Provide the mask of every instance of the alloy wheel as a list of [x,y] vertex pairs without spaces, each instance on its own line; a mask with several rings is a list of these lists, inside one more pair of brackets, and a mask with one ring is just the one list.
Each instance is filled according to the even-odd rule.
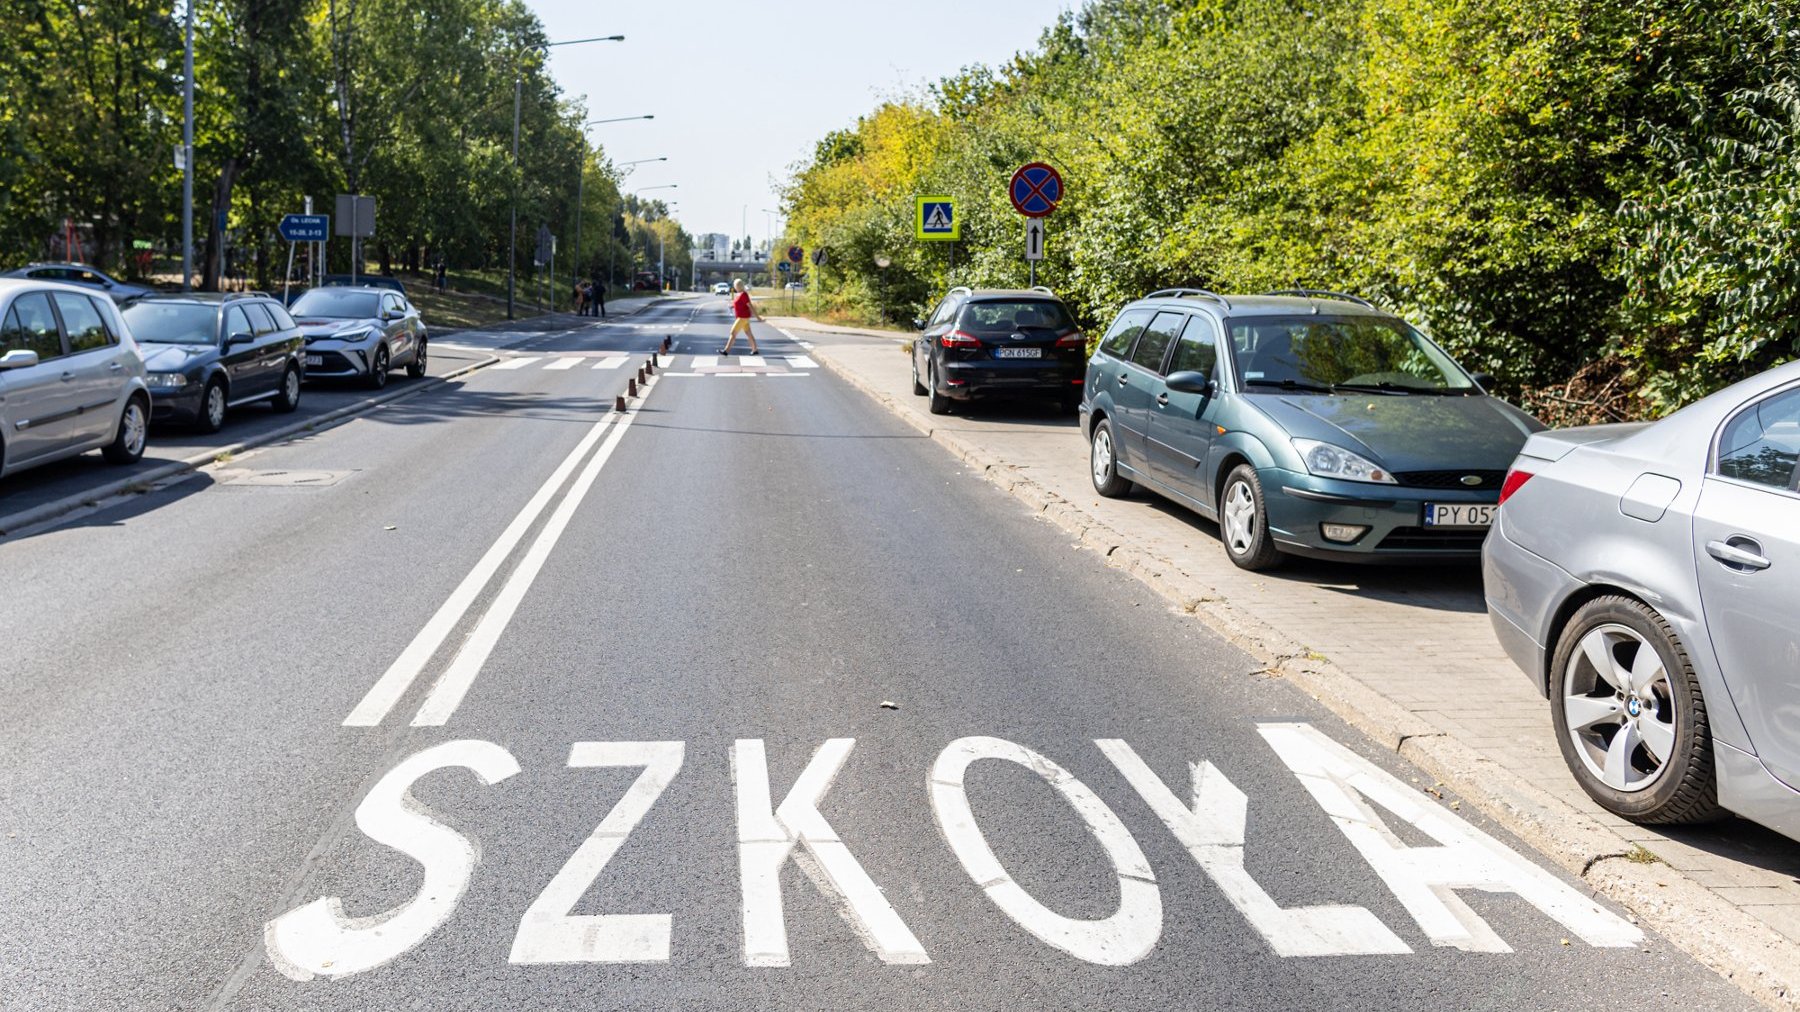
[[141,454],[145,445],[147,430],[147,421],[144,409],[135,398],[127,403],[122,423],[123,429],[123,446],[127,453],[134,457]]
[[1092,442],[1091,463],[1093,479],[1096,486],[1104,485],[1113,473],[1114,462],[1110,431],[1102,426],[1096,431]]
[[215,429],[223,425],[227,407],[224,389],[220,386],[215,384],[207,390],[205,408],[208,424]]
[[1234,554],[1241,555],[1248,553],[1253,547],[1256,529],[1256,506],[1253,494],[1245,481],[1233,482],[1227,491],[1222,517],[1226,544]]
[[1585,634],[1570,657],[1562,681],[1562,705],[1570,739],[1587,771],[1609,788],[1633,793],[1650,787],[1660,779],[1675,748],[1678,718],[1668,671],[1657,649],[1636,631],[1622,624],[1605,624]]

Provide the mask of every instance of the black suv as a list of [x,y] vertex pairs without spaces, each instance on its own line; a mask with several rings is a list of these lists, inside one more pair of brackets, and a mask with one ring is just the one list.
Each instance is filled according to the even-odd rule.
[[144,356],[152,402],[152,420],[189,421],[205,432],[217,431],[223,424],[229,408],[265,400],[279,413],[297,409],[304,372],[303,338],[294,320],[277,299],[260,292],[151,294],[121,310]]
[[1046,400],[1070,412],[1079,407],[1085,374],[1086,341],[1062,301],[1046,288],[1019,290],[979,290],[953,287],[927,319],[913,321],[921,334],[912,347],[913,393],[928,396],[928,410],[935,415],[949,412],[952,402],[994,395],[1014,395]]

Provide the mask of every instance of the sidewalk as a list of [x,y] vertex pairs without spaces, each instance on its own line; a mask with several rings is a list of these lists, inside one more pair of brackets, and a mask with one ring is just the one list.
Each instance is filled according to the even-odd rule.
[[1005,405],[934,417],[911,391],[909,361],[898,345],[910,334],[819,325],[803,319],[771,317],[771,322],[812,343],[815,358],[1079,539],[1263,662],[1257,677],[1286,677],[1367,733],[1428,771],[1493,818],[1751,994],[1774,1007],[1800,1009],[1800,845],[1745,821],[1658,831],[1620,820],[1592,804],[1569,774],[1552,735],[1548,704],[1503,654],[1488,625],[1477,567],[1345,566],[1294,559],[1272,573],[1249,574],[1230,564],[1218,542],[1216,526],[1147,492],[1122,501],[1098,497],[1087,475],[1087,451],[1074,416]]

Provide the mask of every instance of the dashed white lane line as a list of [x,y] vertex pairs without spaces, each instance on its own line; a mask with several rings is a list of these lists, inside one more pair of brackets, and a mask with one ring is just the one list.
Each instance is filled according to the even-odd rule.
[[545,365],[546,370],[567,370],[575,367],[581,363],[583,359],[571,356],[562,356],[554,359]]
[[508,370],[521,369],[539,361],[540,357],[520,357],[506,360],[490,368],[497,370]]

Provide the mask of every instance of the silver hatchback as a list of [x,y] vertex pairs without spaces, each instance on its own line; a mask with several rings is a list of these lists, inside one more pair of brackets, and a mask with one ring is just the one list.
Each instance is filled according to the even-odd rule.
[[126,464],[139,460],[144,452],[150,404],[142,356],[112,301],[71,285],[0,278],[0,476],[99,448],[110,462]]
[[1483,550],[1486,601],[1493,626],[1510,656],[1548,697],[1558,745],[1579,783],[1600,805],[1623,817],[1652,823],[1697,822],[1728,810],[1800,840],[1800,361],[1746,380],[1655,423],[1588,427],[1539,433],[1530,437],[1503,484],[1499,514]]

